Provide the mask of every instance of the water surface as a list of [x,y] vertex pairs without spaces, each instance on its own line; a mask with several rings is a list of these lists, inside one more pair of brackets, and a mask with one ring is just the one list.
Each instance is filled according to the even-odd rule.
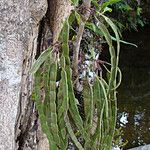
[[150,27],[144,27],[146,28],[142,29],[137,32],[133,32],[129,33],[129,32],[124,33],[124,39],[125,39],[138,45],[138,48],[137,48],[130,46],[125,45],[121,47],[120,63],[120,67],[122,71],[123,74],[123,78],[122,83],[119,89],[118,90],[118,122],[122,128],[124,132],[123,139],[129,140],[128,141],[128,143],[125,148],[126,149],[146,144],[150,144]]

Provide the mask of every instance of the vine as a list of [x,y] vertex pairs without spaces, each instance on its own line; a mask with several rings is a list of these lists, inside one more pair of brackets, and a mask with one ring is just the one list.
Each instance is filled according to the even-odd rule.
[[[73,0],[72,2],[75,6],[75,8],[70,15],[65,21],[57,42],[59,46],[55,44],[51,46],[41,54],[32,67],[31,72],[35,77],[35,82],[32,96],[37,108],[43,132],[46,134],[49,141],[50,149],[55,150],[59,149],[66,150],[70,141],[75,144],[73,146],[80,150],[97,149],[103,150],[105,149],[110,150],[112,146],[112,142],[114,134],[116,121],[117,106],[116,89],[119,85],[121,80],[121,72],[118,67],[120,44],[120,39],[119,32],[117,28],[110,18],[106,17],[104,13],[107,11],[107,5],[118,2],[113,0],[101,3],[95,0],[83,0],[80,5],[78,0]],[[110,70],[105,66],[109,63],[99,60],[99,57],[101,53],[101,49],[97,48],[97,45],[101,45],[102,39],[105,40],[109,47],[109,51],[111,59],[110,61]],[[87,31],[95,38],[101,39],[99,44],[87,45],[87,48],[84,47],[85,31]],[[104,80],[100,65],[104,65],[109,75],[108,80]],[[116,48],[113,46],[112,37],[108,28],[109,25],[115,36],[114,38],[118,44]],[[79,107],[83,108],[83,114],[79,111]],[[117,84],[117,78],[119,78],[119,84]],[[77,92],[81,98],[77,98]]]

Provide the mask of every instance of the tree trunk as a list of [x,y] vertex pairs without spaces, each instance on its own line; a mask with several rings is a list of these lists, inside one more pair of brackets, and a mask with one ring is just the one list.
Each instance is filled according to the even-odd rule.
[[32,87],[33,83],[32,78],[29,71],[30,70],[34,60],[34,58],[39,56],[41,52],[47,48],[51,42],[50,41],[56,42],[62,25],[61,23],[69,14],[72,8],[69,0],[35,0],[37,1],[22,0],[18,1],[14,0],[0,0],[0,150],[15,150],[13,149],[26,150],[31,149],[48,150],[49,148],[47,139],[40,129],[40,125],[34,103],[31,99]]
[[[51,34],[45,35],[50,30],[50,26],[52,31],[58,32],[53,37],[53,42],[57,41],[58,35],[61,29],[61,22],[64,18],[65,14],[70,13],[70,3],[68,0],[64,0],[60,2],[55,0],[50,1],[44,0],[31,1],[25,0],[16,1],[14,0],[1,0],[0,5],[0,113],[0,150],[28,149],[48,149],[47,142],[44,137],[40,130],[40,124],[37,118],[37,114],[34,103],[30,98],[32,90],[32,78],[29,73],[32,63],[35,57],[39,55],[42,49],[43,51],[49,45],[44,43],[49,41]],[[66,11],[63,15],[62,11]],[[61,13],[62,17],[58,17]],[[45,39],[42,39],[43,34]],[[57,22],[55,20],[58,16]],[[49,24],[48,22],[44,20],[48,20]],[[68,7],[68,9],[63,9],[66,8]]]
[[[0,65],[0,123],[0,150],[12,150],[16,149],[16,143],[17,139],[15,139],[19,134],[18,129],[24,129],[20,125],[15,122],[19,122],[22,116],[29,117],[29,109],[27,112],[27,106],[31,105],[31,102],[29,100],[29,96],[31,95],[32,79],[29,75],[29,69],[30,69],[36,52],[39,23],[42,18],[45,14],[47,9],[47,1],[45,0],[30,1],[26,0],[14,1],[16,0],[1,0],[0,5]],[[24,131],[21,131],[20,134],[21,136]],[[30,120],[26,117],[26,121]],[[30,107],[30,109],[34,110]],[[28,122],[25,123],[28,124]]]

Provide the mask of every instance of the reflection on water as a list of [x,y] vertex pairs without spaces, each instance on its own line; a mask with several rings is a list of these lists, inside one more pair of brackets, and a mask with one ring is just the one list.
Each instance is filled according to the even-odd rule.
[[130,46],[123,46],[121,50],[120,61],[120,66],[122,70],[123,76],[123,80],[121,85],[119,89],[118,90],[118,108],[119,106],[118,113],[118,123],[122,128],[124,132],[123,138],[129,141],[125,148],[126,149],[146,144],[150,144],[150,27],[146,27],[146,28],[138,32],[133,33],[129,33],[128,36],[125,32],[125,39],[138,45],[138,49]]

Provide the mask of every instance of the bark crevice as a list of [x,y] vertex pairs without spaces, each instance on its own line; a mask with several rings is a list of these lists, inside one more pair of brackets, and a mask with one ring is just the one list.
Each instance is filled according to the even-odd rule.
[[43,133],[41,129],[40,122],[38,118],[38,112],[37,114],[35,103],[32,101],[31,92],[32,94],[33,80],[29,72],[34,61],[34,59],[37,59],[41,53],[43,51],[49,47],[52,44],[58,40],[58,36],[61,30],[62,24],[65,18],[69,15],[72,8],[69,0],[61,0],[63,1],[55,0],[47,0],[46,4],[48,5],[45,7],[47,12],[43,11],[40,13],[39,8],[33,5],[32,3],[30,8],[31,10],[31,17],[33,21],[32,24],[31,33],[27,41],[27,49],[24,51],[23,56],[22,74],[21,87],[20,98],[18,106],[18,116],[16,122],[15,131],[16,149],[21,150],[39,150],[48,150],[49,146],[48,141],[46,137]]
[[15,127],[15,137],[16,149],[20,150],[24,150],[31,149],[33,149],[31,150],[37,149],[38,138],[37,140],[38,121],[37,112],[35,108],[35,103],[33,102],[31,97],[33,84],[33,78],[30,73],[31,68],[35,58],[36,58],[40,55],[39,42],[42,38],[43,27],[42,26],[43,19],[46,13],[47,7],[47,2],[48,1],[44,0],[36,3],[29,4],[29,9],[31,13],[30,20],[31,21],[29,24],[30,28],[29,32],[28,39],[26,39],[26,48],[23,53],[22,74],[21,84],[20,97],[18,105],[18,110],[16,122]]

